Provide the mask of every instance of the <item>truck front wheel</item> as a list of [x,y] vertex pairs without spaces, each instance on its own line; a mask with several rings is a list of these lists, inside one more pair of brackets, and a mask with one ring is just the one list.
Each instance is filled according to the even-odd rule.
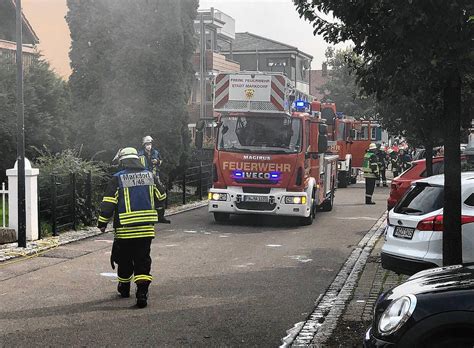
[[346,188],[348,184],[348,179],[347,174],[349,174],[345,171],[342,171],[338,173],[338,188]]
[[223,223],[229,221],[230,217],[230,215],[229,213],[215,212],[214,213],[214,218],[216,222]]
[[310,213],[308,217],[301,217],[300,220],[300,225],[304,226],[308,226],[312,224],[315,217],[316,211],[315,198],[315,194],[313,191],[313,195],[311,199],[311,204]]

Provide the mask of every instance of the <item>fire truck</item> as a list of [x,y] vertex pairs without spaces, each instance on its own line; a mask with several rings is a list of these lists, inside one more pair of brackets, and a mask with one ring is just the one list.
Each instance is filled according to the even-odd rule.
[[312,101],[311,106],[313,116],[325,120],[328,127],[328,153],[330,153],[338,155],[338,188],[344,188],[351,184],[356,183],[357,177],[362,168],[365,153],[371,143],[381,141],[382,128],[376,123],[371,121],[359,120],[336,111],[336,103],[328,102]]
[[310,111],[310,96],[295,89],[289,79],[280,73],[250,72],[219,73],[214,82],[214,109],[217,114],[218,133],[215,146],[213,162],[213,185],[209,193],[209,212],[214,214],[216,222],[226,222],[232,214],[265,214],[297,217],[301,225],[311,225],[318,210],[332,211],[337,178],[337,156],[326,154],[327,146],[327,126],[324,119],[313,117]]

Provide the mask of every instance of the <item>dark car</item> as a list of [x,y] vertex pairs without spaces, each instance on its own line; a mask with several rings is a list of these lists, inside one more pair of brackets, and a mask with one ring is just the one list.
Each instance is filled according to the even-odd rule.
[[373,323],[367,332],[364,342],[364,347],[448,347],[452,348],[465,347],[474,347],[474,265],[465,266],[453,266],[430,269],[417,273],[400,285],[386,292],[379,297],[375,306]]

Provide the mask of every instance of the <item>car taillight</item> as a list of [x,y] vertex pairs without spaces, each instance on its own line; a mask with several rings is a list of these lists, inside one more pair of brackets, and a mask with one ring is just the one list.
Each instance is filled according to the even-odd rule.
[[[416,228],[421,231],[440,231],[442,232],[444,228],[443,219],[443,215],[437,215],[435,216],[429,217],[419,222]],[[461,225],[467,224],[470,223],[474,223],[474,216],[463,216],[465,215],[461,216]]]

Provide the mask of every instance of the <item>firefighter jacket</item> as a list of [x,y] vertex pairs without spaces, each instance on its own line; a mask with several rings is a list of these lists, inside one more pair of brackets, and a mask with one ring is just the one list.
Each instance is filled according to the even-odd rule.
[[378,158],[376,154],[368,150],[364,156],[363,167],[364,177],[367,178],[378,178],[379,176],[379,169]]
[[115,231],[115,238],[120,239],[127,239],[151,237],[155,237],[154,224],[158,222],[158,215],[157,210],[164,202],[166,195],[157,178],[148,170],[141,168],[125,168],[113,175],[107,187],[104,197],[100,206],[100,214],[98,220],[98,228],[105,227],[109,221],[113,216],[113,224]]
[[[159,175],[159,168],[161,160],[161,156],[159,151],[156,149],[152,148],[151,152],[147,153],[144,149],[141,149],[138,153],[141,162],[144,167],[150,171],[155,175]],[[155,160],[158,162],[155,164],[153,164],[153,160]]]

